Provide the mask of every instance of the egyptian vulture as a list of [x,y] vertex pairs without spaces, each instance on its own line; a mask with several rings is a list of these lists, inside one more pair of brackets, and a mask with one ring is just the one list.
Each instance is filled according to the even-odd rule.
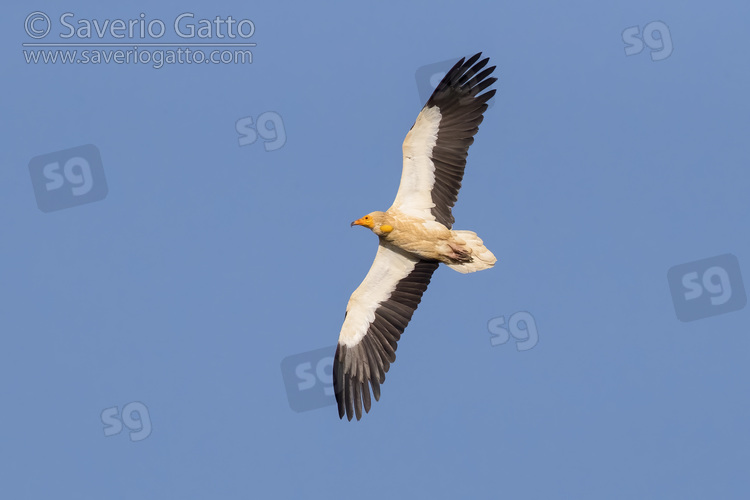
[[362,418],[362,406],[367,413],[371,407],[370,387],[376,401],[380,399],[380,387],[395,357],[397,343],[417,307],[433,273],[441,262],[463,274],[491,268],[497,260],[473,231],[451,230],[454,220],[451,210],[457,200],[469,148],[481,122],[489,100],[495,93],[495,89],[481,93],[498,79],[489,77],[496,67],[484,68],[490,60],[479,53],[466,60],[460,59],[440,82],[407,134],[403,144],[403,168],[399,188],[392,206],[385,212],[373,212],[351,223],[368,228],[379,237],[378,251],[369,272],[349,300],[334,359],[333,381],[339,416]]

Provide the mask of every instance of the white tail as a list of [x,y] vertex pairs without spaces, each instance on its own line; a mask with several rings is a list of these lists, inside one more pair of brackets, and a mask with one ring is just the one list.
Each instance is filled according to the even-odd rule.
[[474,232],[465,230],[452,231],[455,243],[460,244],[471,251],[472,261],[470,262],[447,264],[450,268],[462,273],[469,273],[487,269],[493,267],[497,260],[493,253],[485,247],[482,240]]

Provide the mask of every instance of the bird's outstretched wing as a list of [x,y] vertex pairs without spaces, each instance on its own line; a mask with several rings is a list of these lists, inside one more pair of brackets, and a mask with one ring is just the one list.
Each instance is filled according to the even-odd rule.
[[346,414],[349,421],[355,414],[358,421],[362,415],[362,405],[368,413],[371,406],[370,386],[376,401],[380,398],[380,386],[384,381],[391,363],[395,361],[397,342],[409,322],[421,299],[439,262],[423,260],[381,242],[374,261],[366,277],[352,295],[347,306],[345,319],[339,338],[333,365],[334,390],[340,419]]
[[495,93],[495,89],[479,94],[498,79],[488,76],[494,71],[495,65],[483,70],[490,58],[479,60],[481,52],[466,60],[460,59],[438,85],[407,134],[403,146],[403,167],[400,186],[392,207],[410,215],[440,222],[450,229],[455,221],[451,210],[455,203],[460,189],[469,148],[481,122],[489,100]]

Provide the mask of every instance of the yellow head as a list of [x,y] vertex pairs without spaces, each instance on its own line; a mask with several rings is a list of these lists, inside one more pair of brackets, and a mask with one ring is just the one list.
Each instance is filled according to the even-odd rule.
[[393,230],[393,225],[386,223],[389,218],[384,212],[373,212],[351,223],[351,226],[358,225],[371,229],[376,234],[379,236],[385,235]]
[[358,225],[372,229],[374,226],[375,222],[373,216],[369,214],[351,223],[351,226]]

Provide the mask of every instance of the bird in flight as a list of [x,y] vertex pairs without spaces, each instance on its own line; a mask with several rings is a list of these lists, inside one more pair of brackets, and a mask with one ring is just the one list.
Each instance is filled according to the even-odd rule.
[[497,260],[473,231],[451,230],[454,222],[452,211],[461,185],[468,151],[488,106],[487,101],[496,93],[494,89],[484,92],[498,78],[490,77],[496,66],[483,69],[490,60],[479,53],[467,59],[461,58],[443,78],[417,117],[403,143],[403,170],[399,188],[392,206],[385,212],[374,211],[350,224],[368,228],[379,237],[378,251],[369,272],[349,300],[334,359],[333,384],[340,418],[361,418],[363,405],[366,413],[371,409],[370,387],[376,401],[380,399],[380,387],[395,357],[397,343],[421,300],[433,274],[441,262],[463,274],[491,268]]

